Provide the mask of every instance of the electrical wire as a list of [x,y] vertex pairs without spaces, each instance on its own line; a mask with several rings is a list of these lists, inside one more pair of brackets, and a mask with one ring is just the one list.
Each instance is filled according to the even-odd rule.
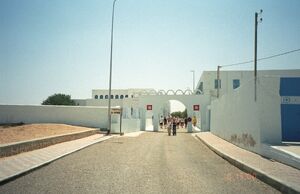
[[[300,51],[300,47],[299,49],[297,49],[281,53],[273,55],[270,56],[257,59],[257,61],[260,61],[273,58],[288,54],[295,52],[296,52]],[[250,60],[248,61],[247,61],[236,63],[226,65],[222,65],[219,67],[226,67],[239,65],[246,64],[254,62],[254,60]]]

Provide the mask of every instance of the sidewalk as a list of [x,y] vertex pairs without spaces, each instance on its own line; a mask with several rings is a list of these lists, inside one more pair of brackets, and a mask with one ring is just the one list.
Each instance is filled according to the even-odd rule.
[[216,136],[209,132],[201,132],[194,135],[199,139],[211,149],[223,158],[227,160],[231,163],[244,171],[253,175],[257,178],[279,190],[284,193],[300,193],[300,170],[283,164],[278,162],[267,159],[259,155],[241,148],[222,139]]
[[0,184],[10,180],[18,176],[33,170],[49,163],[60,158],[94,144],[108,139],[115,136],[105,136],[101,134],[94,135],[79,139],[62,143],[57,144],[44,148],[28,152],[26,152],[16,155],[4,158],[0,158]]

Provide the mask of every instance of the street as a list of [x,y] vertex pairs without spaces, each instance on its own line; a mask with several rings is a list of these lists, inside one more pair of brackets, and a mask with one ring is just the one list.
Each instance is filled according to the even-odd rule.
[[168,136],[166,132],[146,132],[137,137],[116,137],[101,143],[96,144],[67,156],[25,175],[0,186],[0,193],[280,193],[275,189],[233,166],[210,150],[205,145],[188,133],[181,131],[175,136]]

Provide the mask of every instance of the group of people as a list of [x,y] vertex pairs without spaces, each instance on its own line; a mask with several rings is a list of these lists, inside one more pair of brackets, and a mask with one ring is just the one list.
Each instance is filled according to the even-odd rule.
[[187,128],[188,118],[182,119],[184,118],[174,117],[161,117],[160,122],[160,128],[163,129],[163,128],[167,129],[169,137],[170,135],[171,137],[171,131],[173,136],[176,136],[177,129],[180,127],[183,128]]

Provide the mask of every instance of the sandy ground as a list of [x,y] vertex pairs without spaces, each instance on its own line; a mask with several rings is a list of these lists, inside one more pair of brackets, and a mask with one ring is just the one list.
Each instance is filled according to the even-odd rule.
[[11,126],[0,126],[0,144],[5,144],[15,142],[22,141],[39,138],[50,136],[63,134],[82,131],[90,129],[90,128],[60,124],[23,124],[25,125]]

